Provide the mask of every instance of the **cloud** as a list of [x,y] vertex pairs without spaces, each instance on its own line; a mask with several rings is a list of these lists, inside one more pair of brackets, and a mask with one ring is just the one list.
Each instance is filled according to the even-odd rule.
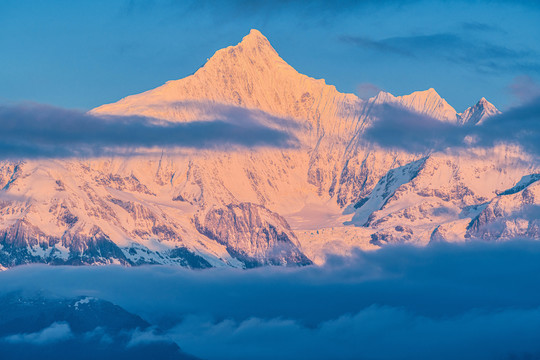
[[530,102],[536,98],[540,96],[540,85],[531,77],[526,75],[522,75],[515,78],[512,83],[508,87],[508,89],[512,95],[516,98],[519,104]]
[[528,49],[515,49],[476,38],[472,38],[470,34],[462,35],[455,33],[436,33],[432,34],[391,37],[378,40],[360,36],[341,36],[342,41],[364,49],[386,54],[395,55],[422,60],[430,58],[472,67],[478,71],[484,72],[517,71],[527,71],[540,72],[540,62],[538,62],[538,54]]
[[377,119],[364,134],[364,140],[373,142],[383,147],[400,149],[413,152],[426,152],[443,150],[450,148],[490,147],[502,143],[518,145],[528,152],[535,155],[540,155],[540,145],[537,141],[540,137],[540,97],[521,106],[512,108],[501,114],[491,117],[478,126],[461,126],[446,122],[439,121],[428,116],[409,111],[401,107],[385,104],[373,107],[373,114]]
[[373,50],[384,53],[390,53],[402,55],[411,57],[415,55],[410,50],[394,46],[387,41],[383,40],[374,40],[366,37],[356,36],[342,36],[340,39],[345,42],[355,45],[362,48]]
[[130,338],[126,346],[128,348],[136,347],[142,345],[157,343],[170,343],[171,339],[165,335],[161,334],[158,334],[155,328],[150,327],[150,328],[142,330],[138,328],[132,331]]
[[200,0],[172,1],[166,0],[128,0],[118,13],[122,17],[128,17],[152,14],[154,18],[161,17],[162,21],[175,22],[180,18],[189,19],[195,16],[199,19],[210,19],[213,25],[233,24],[237,26],[239,22],[246,21],[250,24],[258,24],[264,26],[274,21],[281,23],[284,16],[295,18],[297,24],[304,29],[314,26],[319,28],[334,24],[342,19],[343,15],[361,11],[368,12],[378,11],[386,7],[398,6],[398,7],[419,2],[423,0],[338,0],[333,1],[317,0],[310,1],[300,0],[278,0],[274,1],[254,0],[232,0],[228,1]]
[[492,25],[478,22],[462,22],[461,25],[462,29],[466,31],[481,32],[485,32],[506,33],[506,31],[501,28],[497,26]]
[[[232,0],[225,3],[221,1],[211,0],[202,0],[177,2],[154,0],[128,0],[123,9],[125,14],[129,15],[137,11],[147,11],[159,7],[164,7],[170,9],[179,7],[187,12],[190,11],[212,12],[222,17],[223,13],[247,16],[275,14],[282,14],[285,12],[292,12],[298,15],[308,15],[319,18],[325,16],[331,16],[367,8],[378,9],[385,6],[402,7],[414,4],[426,3],[426,0],[337,0],[333,1],[317,0],[310,1],[300,0],[278,0],[274,1],[256,0]],[[514,5],[519,4],[531,8],[536,8],[538,4],[534,1],[522,0],[484,0],[479,3],[494,3]],[[472,26],[476,23],[465,23]]]
[[[140,148],[168,148],[223,149],[237,146],[242,147],[257,147],[261,146],[280,147],[290,147],[295,145],[296,139],[289,131],[279,129],[277,125],[294,124],[259,111],[223,105],[199,104],[208,111],[214,111],[211,116],[207,114],[205,120],[179,123],[168,122],[150,118],[131,116],[98,116],[73,110],[68,110],[45,105],[26,104],[13,106],[0,106],[0,153],[3,158],[46,157],[87,157],[107,155],[135,155]],[[191,104],[176,104],[177,108],[184,106],[195,106]]]
[[68,324],[64,323],[59,323],[55,322],[48,327],[38,332],[30,333],[17,334],[8,336],[3,339],[6,342],[15,344],[24,343],[34,345],[45,345],[52,344],[72,339],[74,336]]
[[308,15],[319,18],[325,16],[330,16],[368,7],[375,7],[398,5],[398,6],[420,2],[423,0],[336,0],[331,2],[323,0],[306,1],[304,0],[278,0],[274,1],[254,0],[232,0],[225,3],[220,1],[210,0],[203,0],[178,2],[147,0],[129,0],[124,8],[125,14],[130,15],[137,11],[147,11],[156,7],[177,8],[183,9],[184,11],[212,13],[222,18],[224,13],[245,16],[276,14],[281,14],[284,12],[291,12],[298,15]]
[[299,358],[322,359],[391,359],[408,358],[423,359],[534,358],[540,356],[537,335],[540,331],[540,243],[532,241],[515,241],[504,243],[471,242],[464,244],[434,244],[425,248],[406,246],[390,246],[374,252],[357,252],[350,258],[333,257],[325,267],[287,268],[261,268],[252,270],[216,269],[197,271],[161,266],[132,268],[110,267],[76,267],[24,266],[0,273],[0,293],[16,289],[39,290],[63,296],[88,295],[108,300],[160,327],[187,352],[206,359],[295,359]]
[[106,328],[99,326],[94,329],[90,331],[86,332],[82,334],[82,340],[86,342],[91,342],[93,341],[103,345],[112,344],[114,343],[114,339],[111,335],[107,333]]
[[[226,320],[212,322],[202,318],[190,318],[173,329],[168,333],[180,343],[189,344],[187,350],[204,358],[235,359],[269,359],[282,358],[286,348],[286,358],[335,359],[463,359],[496,358],[500,355],[520,358],[529,355],[536,356],[540,355],[535,334],[540,330],[540,308],[521,310],[508,309],[496,311],[471,311],[457,316],[440,318],[421,316],[399,308],[373,305],[355,314],[347,314],[333,320],[323,322],[314,327],[307,326],[297,321],[278,319],[267,320],[254,318],[239,322]],[[231,347],[239,349],[230,354]]]
[[374,84],[370,83],[362,83],[357,86],[357,94],[360,98],[364,99],[368,99],[372,97],[377,95],[379,92],[383,90],[378,86]]

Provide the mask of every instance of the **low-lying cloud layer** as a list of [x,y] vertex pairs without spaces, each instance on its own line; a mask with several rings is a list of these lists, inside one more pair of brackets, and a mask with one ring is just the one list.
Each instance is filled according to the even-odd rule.
[[374,142],[384,147],[400,149],[415,152],[422,152],[443,150],[450,148],[491,147],[502,143],[518,145],[528,152],[535,155],[540,155],[540,98],[537,98],[521,106],[509,109],[503,113],[487,119],[481,124],[474,126],[461,126],[446,122],[439,121],[428,116],[409,111],[401,107],[385,104],[374,107],[373,114],[377,119],[364,135],[364,140]]
[[108,155],[132,155],[142,148],[161,148],[227,149],[233,147],[290,147],[295,145],[296,138],[289,133],[268,125],[273,122],[286,120],[276,118],[261,112],[227,106],[217,107],[213,110],[219,111],[214,119],[181,123],[172,123],[149,118],[130,116],[126,117],[114,116],[101,117],[82,112],[35,104],[0,106],[0,154],[1,158],[48,157],[86,157]]
[[123,268],[119,267],[63,267],[25,266],[0,273],[0,294],[17,290],[36,291],[65,296],[89,295],[111,301],[159,326],[187,352],[206,359],[424,359],[535,358],[540,356],[540,287],[540,243],[527,241],[500,244],[472,243],[458,245],[438,244],[424,248],[401,246],[384,248],[376,252],[359,252],[350,258],[333,258],[325,267],[309,267],[297,269],[265,268],[246,271],[229,269],[216,269],[197,271],[166,267]]
[[540,85],[534,81],[534,79],[529,76],[523,75],[515,78],[511,84],[509,84],[508,89],[518,102],[520,104],[524,104],[532,101],[536,98],[540,98]]
[[3,339],[0,339],[9,343],[20,344],[29,344],[38,345],[51,344],[64,341],[71,339],[73,335],[70,328],[68,324],[64,323],[59,323],[55,322],[48,327],[43,329],[40,331],[32,333],[28,333],[18,334],[8,336]]

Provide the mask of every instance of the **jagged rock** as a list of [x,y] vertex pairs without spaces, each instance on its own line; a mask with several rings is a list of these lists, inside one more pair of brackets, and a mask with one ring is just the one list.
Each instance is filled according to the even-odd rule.
[[297,239],[284,218],[277,214],[270,211],[262,206],[250,203],[241,203],[239,204],[230,204],[224,207],[212,208],[202,216],[198,216],[194,218],[195,225],[202,234],[223,244],[248,266],[265,265],[308,265],[312,262],[302,253]]

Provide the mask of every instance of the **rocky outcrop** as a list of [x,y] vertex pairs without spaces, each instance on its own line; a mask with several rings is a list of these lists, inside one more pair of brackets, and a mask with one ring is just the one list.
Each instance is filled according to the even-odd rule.
[[[471,221],[467,228],[466,238],[478,238],[486,240],[503,240],[524,238],[540,240],[540,181],[529,181],[527,185],[521,186],[519,185],[503,192],[489,203],[482,212]],[[526,179],[530,180],[531,176]]]
[[263,265],[308,265],[312,262],[301,252],[297,238],[284,218],[277,214],[270,211],[262,206],[250,203],[242,203],[238,204],[232,204],[222,207],[212,208],[203,215],[194,217],[194,222],[200,233],[226,246],[229,251],[245,263],[247,267]]

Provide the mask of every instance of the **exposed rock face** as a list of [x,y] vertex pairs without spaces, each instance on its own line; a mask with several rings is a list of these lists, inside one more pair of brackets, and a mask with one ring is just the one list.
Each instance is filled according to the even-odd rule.
[[300,250],[297,238],[284,218],[259,205],[248,203],[241,203],[237,205],[231,204],[224,207],[212,208],[203,216],[194,218],[195,223],[198,230],[209,238],[213,239],[226,246],[229,251],[243,261],[247,266],[268,265],[307,265],[312,263]]
[[412,229],[400,225],[396,225],[393,229],[389,229],[381,230],[376,232],[371,235],[371,243],[375,245],[382,246],[389,244],[397,244],[401,243],[408,242],[412,239],[413,233]]
[[353,223],[362,226],[368,226],[375,221],[373,212],[383,208],[392,198],[397,196],[396,191],[405,184],[410,182],[416,177],[427,159],[421,159],[403,166],[392,169],[386,175],[381,178],[369,196],[362,199],[355,204],[356,213],[352,220]]
[[540,182],[538,178],[520,190],[521,186],[515,187],[504,192],[489,203],[482,212],[471,221],[468,227],[466,237],[479,238],[486,240],[503,240],[520,238],[531,239],[540,239]]
[[117,263],[125,265],[131,264],[120,248],[113,242],[98,228],[94,226],[88,234],[66,232],[62,237],[55,237],[46,235],[35,226],[31,225],[26,219],[15,222],[12,226],[0,232],[0,263],[4,266],[12,266],[30,263],[41,262],[55,264],[83,265],[88,264],[104,264]]
[[[403,167],[394,169],[381,179],[372,192],[355,204],[353,222],[361,226],[368,226],[376,230],[377,239],[373,240],[377,244],[381,243],[378,239],[382,236],[394,242],[398,239],[402,242],[411,242],[424,245],[430,241],[461,241],[472,238],[472,234],[467,235],[467,227],[470,221],[486,208],[487,203],[498,198],[497,194],[505,194],[523,189],[524,185],[535,179],[537,175],[525,175],[521,181],[514,180],[511,189],[502,192],[509,179],[499,172],[498,166],[505,161],[499,160],[489,164],[481,157],[469,157],[463,156],[459,158],[442,154],[433,154],[423,159],[409,164]],[[517,156],[514,163],[508,163],[507,171],[516,171],[516,175],[528,169],[519,170],[521,162]],[[403,236],[403,232],[394,230],[397,226],[408,227],[413,233],[409,236]],[[486,235],[487,239],[498,239],[494,232]],[[516,198],[508,201],[515,204],[522,203],[520,199]],[[538,239],[532,230],[529,238]],[[538,198],[530,202],[538,205]],[[509,212],[504,214],[503,218],[511,216]],[[512,152],[504,152],[505,157]],[[519,219],[521,213],[516,213]]]

